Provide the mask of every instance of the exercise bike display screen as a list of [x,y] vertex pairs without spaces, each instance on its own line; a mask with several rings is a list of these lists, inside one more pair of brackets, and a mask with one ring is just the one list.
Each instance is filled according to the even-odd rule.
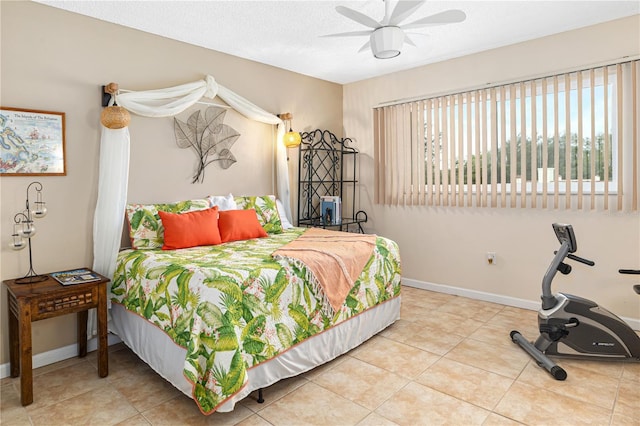
[[577,249],[577,245],[574,232],[572,226],[568,224],[562,224],[554,223],[552,226],[560,244],[567,242],[568,244],[568,251],[573,254]]

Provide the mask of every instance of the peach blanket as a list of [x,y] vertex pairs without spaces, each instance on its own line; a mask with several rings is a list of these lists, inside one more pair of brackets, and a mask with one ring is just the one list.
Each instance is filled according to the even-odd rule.
[[310,270],[317,281],[334,312],[337,312],[344,303],[348,294],[370,258],[375,247],[377,236],[368,234],[356,234],[316,228],[310,228],[298,238],[272,253],[274,258],[282,257],[296,260],[302,263]]

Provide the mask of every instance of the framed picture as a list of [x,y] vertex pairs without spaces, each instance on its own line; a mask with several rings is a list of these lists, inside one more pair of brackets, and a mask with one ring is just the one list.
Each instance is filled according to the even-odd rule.
[[65,113],[4,107],[0,107],[0,176],[61,176],[66,175],[65,151]]

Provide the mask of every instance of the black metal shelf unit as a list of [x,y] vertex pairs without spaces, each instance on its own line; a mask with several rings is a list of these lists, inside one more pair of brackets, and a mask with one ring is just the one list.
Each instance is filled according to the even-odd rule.
[[[353,141],[349,138],[338,139],[331,131],[318,129],[311,132],[305,132],[301,134],[302,140],[299,151],[298,196],[298,226],[331,228],[348,231],[351,226],[357,226],[358,232],[365,233],[361,225],[367,221],[367,212],[355,210],[355,203],[358,151],[347,145]],[[340,196],[343,208],[341,216],[336,223],[330,223],[325,219],[321,210],[321,196]]]

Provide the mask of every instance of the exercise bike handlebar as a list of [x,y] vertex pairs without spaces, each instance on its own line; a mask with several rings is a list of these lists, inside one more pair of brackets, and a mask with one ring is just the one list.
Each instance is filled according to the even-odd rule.
[[560,270],[565,274],[569,273],[571,269],[566,265],[563,264],[564,259],[568,258],[590,266],[594,266],[595,262],[575,255],[570,252],[570,243],[567,241],[563,241],[559,250],[554,251],[555,256],[543,278],[542,289],[542,297],[541,295],[543,309],[550,309],[554,307],[556,303],[556,299],[551,290],[551,283],[556,273]]
[[[580,262],[589,266],[594,266],[595,262],[575,255],[570,253],[568,253],[566,257],[573,260]],[[554,254],[557,254],[557,251],[554,251]],[[635,273],[640,273],[640,271],[639,271]],[[624,272],[619,272],[622,273],[626,273]],[[634,273],[632,272],[627,272],[630,273]],[[622,271],[624,270],[619,270]]]
[[568,254],[567,256],[568,258],[579,262],[585,264],[589,266],[594,266],[595,264],[596,263],[592,261],[572,254]]

